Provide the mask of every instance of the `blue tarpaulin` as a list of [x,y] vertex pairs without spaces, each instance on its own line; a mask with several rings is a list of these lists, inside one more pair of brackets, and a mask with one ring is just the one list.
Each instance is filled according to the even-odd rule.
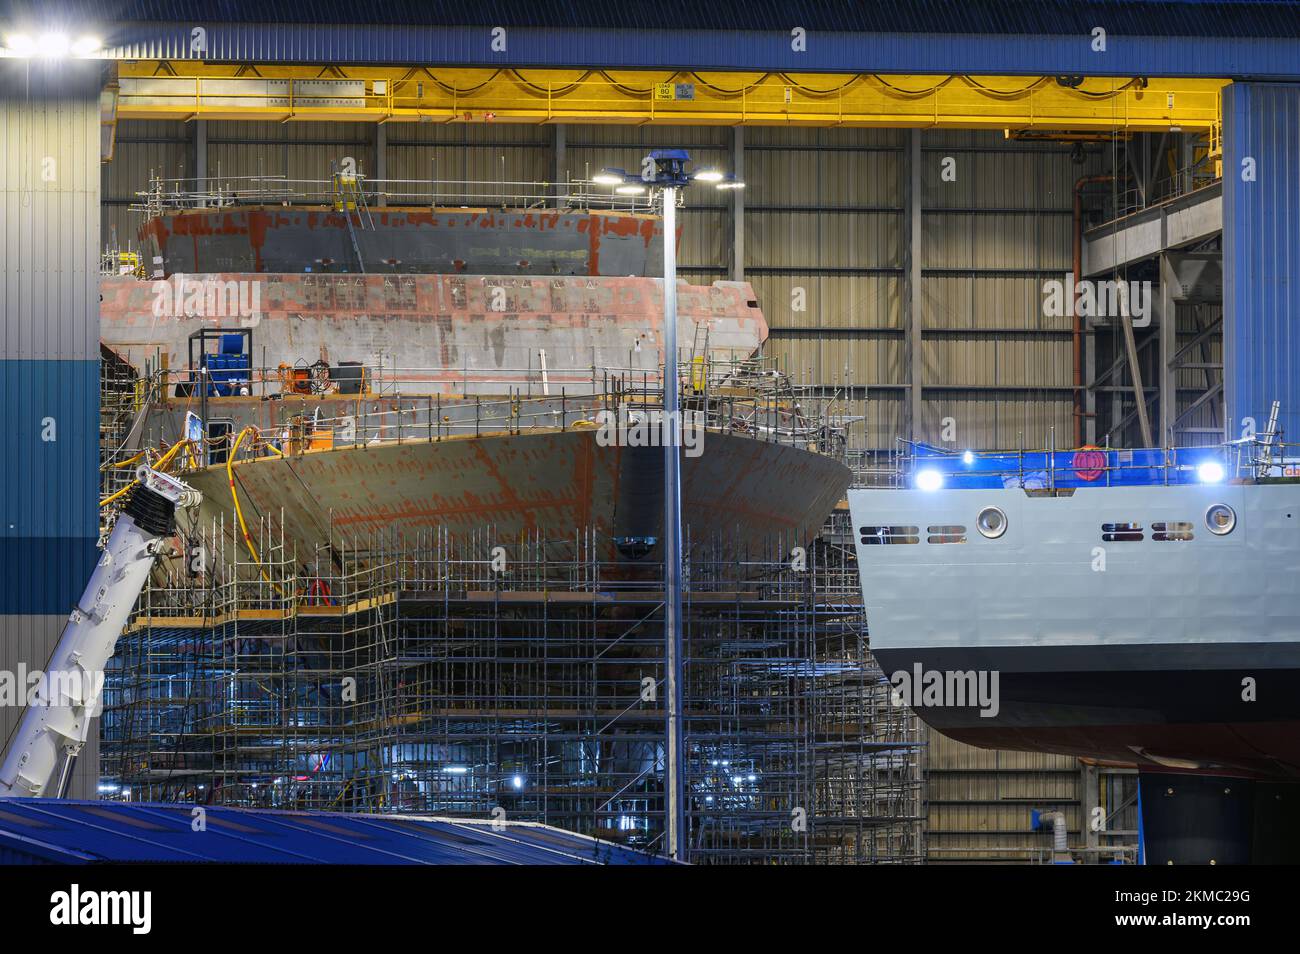
[[407,865],[515,865],[670,864],[664,858],[546,826],[523,823],[499,823],[389,815],[365,815],[334,812],[296,812],[205,806],[198,825],[194,805],[167,803],[131,803],[23,798],[0,800],[0,864],[175,863]]

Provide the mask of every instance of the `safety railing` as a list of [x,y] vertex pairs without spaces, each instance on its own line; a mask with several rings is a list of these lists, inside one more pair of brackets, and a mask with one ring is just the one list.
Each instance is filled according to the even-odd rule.
[[1300,446],[1271,439],[1269,435],[1258,436],[1217,445],[1181,448],[1120,449],[1095,447],[1001,451],[951,451],[900,439],[885,470],[887,477],[880,483],[921,489],[1013,487],[1041,491],[1092,486],[1141,486],[1300,478]]
[[309,413],[292,414],[271,429],[262,429],[244,444],[248,457],[301,453],[393,443],[442,441],[455,438],[512,435],[541,430],[562,433],[575,430],[598,430],[610,433],[612,442],[625,442],[614,432],[643,434],[648,446],[660,446],[661,434],[672,428],[719,432],[830,453],[836,448],[835,433],[817,418],[778,396],[731,394],[709,397],[684,391],[678,421],[666,420],[660,388],[621,387],[593,395],[569,396],[562,388],[558,395],[528,398],[518,394],[496,399],[449,400],[440,395],[398,398],[395,406],[376,410],[360,408],[341,414],[327,414],[319,404]]
[[[332,365],[324,361],[218,369],[159,369],[150,378],[150,400],[198,397],[200,388],[206,386],[208,398],[241,397],[267,398],[300,396],[395,397],[406,394],[483,395],[520,393],[530,397],[558,395],[562,387],[572,394],[606,392],[618,381],[646,389],[660,385],[662,367],[647,353],[647,364],[549,366],[543,359],[529,365],[476,367],[470,365],[429,367],[352,363]],[[695,392],[737,387],[767,393],[791,389],[788,381],[769,360],[740,355],[730,356],[714,347],[706,354],[692,354],[683,348],[678,377],[685,387]]]
[[656,209],[654,196],[622,194],[601,189],[589,180],[569,180],[563,183],[537,181],[368,178],[359,174],[348,176],[346,194],[340,193],[339,178],[303,179],[272,175],[187,178],[151,178],[148,189],[138,191],[132,209],[151,217],[169,212],[238,206],[275,205],[331,206],[359,201],[371,209],[385,205],[442,208],[486,208],[570,211],[606,210],[650,214]]
[[225,400],[254,399],[273,408],[274,424],[252,439],[249,445],[289,453],[387,441],[438,440],[459,436],[589,427],[644,428],[667,424],[721,431],[773,442],[809,446],[826,453],[844,453],[844,429],[831,425],[827,409],[835,402],[812,389],[794,385],[763,358],[726,359],[700,356],[678,365],[680,421],[665,423],[661,370],[630,367],[493,368],[489,370],[315,365],[300,367],[230,369],[209,373],[206,369],[158,370],[150,380],[148,400],[214,416]]
[[1220,182],[1215,156],[1202,154],[1198,159],[1175,170],[1155,175],[1145,187],[1141,188],[1131,179],[1125,179],[1108,189],[1099,187],[1094,198],[1101,203],[1101,221],[1110,223],[1132,214],[1175,200]]

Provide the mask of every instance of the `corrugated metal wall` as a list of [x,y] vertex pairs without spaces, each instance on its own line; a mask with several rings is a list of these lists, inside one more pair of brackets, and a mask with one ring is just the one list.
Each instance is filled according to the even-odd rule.
[[905,241],[902,190],[906,175],[903,151],[906,133],[894,130],[755,128],[746,130],[745,270],[772,329],[770,352],[798,382],[846,390],[855,397],[851,413],[866,416],[866,439],[872,446],[889,446],[905,425],[903,385],[906,381],[902,305],[903,255]]
[[[550,178],[550,129],[541,126],[487,125],[398,124],[388,129],[387,177],[391,179],[464,179],[497,183],[545,181]],[[365,169],[374,170],[374,164],[368,159]]]
[[1236,82],[1224,91],[1224,368],[1230,439],[1241,435],[1246,417],[1254,420],[1259,431],[1264,430],[1273,400],[1281,401],[1281,422],[1286,440],[1295,441],[1300,433],[1300,333],[1296,326],[1300,311],[1300,152],[1300,87]]
[[1053,437],[1063,447],[1071,441],[1072,348],[1069,319],[1043,316],[1043,281],[1063,279],[1071,266],[1072,183],[1080,176],[1100,170],[1100,153],[1089,153],[1086,163],[1072,162],[1068,148],[1055,144],[1008,141],[999,134],[936,130],[922,139],[922,307],[923,421],[919,437],[939,443],[944,419],[953,421],[957,446],[980,448],[1045,447]]
[[191,133],[193,128],[181,122],[149,121],[119,122],[117,144],[113,161],[102,165],[102,190],[101,246],[137,247],[136,232],[142,220],[138,214],[129,211],[129,206],[137,201],[136,192],[147,189],[152,176],[167,178],[189,178],[195,176]]
[[[921,364],[923,391],[917,438],[942,444],[949,419],[955,427],[950,443],[967,448],[1045,447],[1055,429],[1058,442],[1069,443],[1072,367],[1068,319],[1043,317],[1042,280],[1062,278],[1071,266],[1071,191],[1074,180],[1101,167],[1099,153],[1076,165],[1062,146],[1013,142],[993,133],[926,132],[921,139]],[[870,445],[884,448],[906,433],[905,249],[908,239],[906,131],[756,129],[746,130],[746,268],[773,330],[773,351],[795,375],[815,383],[866,387]],[[799,313],[790,306],[798,288],[807,296],[808,309]]]
[[1081,843],[1081,774],[1078,759],[1056,755],[978,749],[949,739],[936,732],[928,731],[927,805],[927,859],[933,863],[969,862],[974,863],[1022,862],[1041,860],[1041,853],[1052,846],[1049,832],[1031,830],[1031,811],[1065,811],[1071,846]]
[[[0,668],[8,679],[17,679],[20,665],[30,671],[43,669],[70,609],[81,594],[96,559],[98,470],[98,267],[95,233],[100,214],[98,68],[64,63],[31,65],[0,62],[0,301],[5,347],[0,362],[0,390],[4,403],[2,432],[6,459],[0,484]],[[98,749],[94,732],[71,782],[73,794],[83,798],[94,792],[98,773]],[[7,739],[22,710],[14,705],[0,706],[0,732]]]

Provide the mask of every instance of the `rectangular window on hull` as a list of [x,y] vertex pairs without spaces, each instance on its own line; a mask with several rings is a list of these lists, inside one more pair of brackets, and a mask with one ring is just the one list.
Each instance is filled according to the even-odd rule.
[[934,544],[966,543],[966,527],[959,525],[939,525],[927,527],[927,543]]
[[864,526],[859,528],[861,544],[868,545],[899,544],[919,544],[919,529],[915,526]]
[[1154,522],[1152,526],[1152,539],[1156,541],[1189,541],[1194,538],[1193,525],[1188,522]]
[[1123,523],[1107,523],[1102,525],[1103,537],[1103,542],[1132,542],[1144,540],[1143,528],[1141,524],[1129,522]]

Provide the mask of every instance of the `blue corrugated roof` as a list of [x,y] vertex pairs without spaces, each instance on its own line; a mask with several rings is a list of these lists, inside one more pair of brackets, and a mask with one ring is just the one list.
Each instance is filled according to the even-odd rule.
[[255,3],[226,0],[123,0],[96,3],[84,0],[5,0],[0,7],[37,12],[42,17],[60,15],[120,22],[371,24],[430,26],[482,26],[623,29],[788,30],[797,24],[811,31],[1084,36],[1095,26],[1104,26],[1110,33],[1149,36],[1300,37],[1300,5],[1290,0],[899,0],[865,3],[860,0],[715,0],[709,3],[683,0],[661,0],[655,3],[597,3],[572,0],[483,0],[474,4],[458,0],[265,0]]
[[39,862],[73,864],[123,863],[359,864],[368,865],[534,865],[667,864],[666,859],[550,827],[521,823],[493,826],[490,822],[318,812],[292,812],[205,806],[206,830],[192,830],[192,806],[169,803],[133,803],[40,799],[0,799],[0,859],[8,863]]
[[[481,3],[399,0],[267,0],[254,4],[193,0],[0,0],[0,23],[65,24],[68,31],[91,28],[102,35],[109,57],[124,59],[179,58],[223,62],[389,64],[639,69],[910,73],[1129,76],[1184,76],[1300,80],[1300,3],[1295,0],[935,0],[880,3],[755,0],[702,3],[667,0],[657,4],[601,4],[555,0],[487,0]],[[797,25],[809,31],[806,49],[793,50],[789,31]],[[1094,50],[1091,33],[1098,25],[1108,31],[1105,51]],[[506,48],[494,43],[493,26],[509,28]],[[204,27],[203,44],[195,48],[195,26]]]

